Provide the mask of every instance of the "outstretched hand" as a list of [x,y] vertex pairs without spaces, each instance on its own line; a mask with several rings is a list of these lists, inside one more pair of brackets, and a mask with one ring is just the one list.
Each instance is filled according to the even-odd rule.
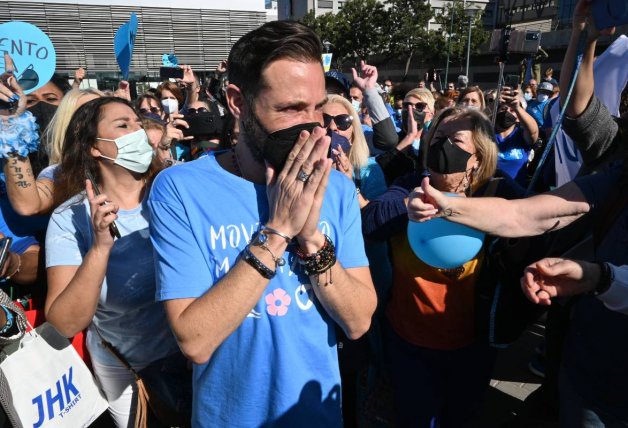
[[359,76],[355,68],[352,68],[353,81],[358,88],[363,91],[367,89],[375,87],[377,84],[378,74],[377,67],[366,64],[364,60],[361,60],[360,65],[361,72],[361,76]]
[[403,150],[407,147],[413,144],[414,141],[421,138],[423,127],[419,128],[414,116],[414,106],[410,105],[409,104],[407,114],[407,129],[405,129],[406,133],[405,137],[400,141],[396,147],[399,151]]
[[430,185],[429,177],[424,177],[420,187],[415,188],[409,197],[407,206],[409,219],[413,221],[422,222],[435,218],[450,215],[452,210],[448,207],[448,197]]
[[523,293],[532,303],[543,305],[551,305],[551,298],[561,296],[567,296],[585,293],[594,290],[600,279],[601,273],[600,266],[595,263],[559,258],[545,258],[530,265],[526,268],[520,281]]

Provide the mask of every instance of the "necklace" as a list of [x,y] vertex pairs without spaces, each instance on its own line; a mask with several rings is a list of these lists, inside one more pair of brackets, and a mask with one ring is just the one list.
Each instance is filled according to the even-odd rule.
[[465,270],[464,266],[457,266],[459,267],[448,269],[443,269],[439,268],[438,271],[442,273],[446,276],[451,279],[457,279],[463,274]]

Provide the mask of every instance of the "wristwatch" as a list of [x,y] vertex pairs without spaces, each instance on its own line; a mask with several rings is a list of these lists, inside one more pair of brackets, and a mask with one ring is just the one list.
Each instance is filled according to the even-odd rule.
[[254,236],[250,243],[251,245],[256,246],[265,246],[268,241],[268,237],[265,233],[259,232],[254,235]]

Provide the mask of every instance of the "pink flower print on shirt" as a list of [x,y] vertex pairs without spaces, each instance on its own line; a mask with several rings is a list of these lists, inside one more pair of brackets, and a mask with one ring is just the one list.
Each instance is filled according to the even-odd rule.
[[291,298],[286,292],[286,291],[280,288],[276,288],[273,292],[266,295],[265,299],[267,306],[267,313],[272,316],[283,316],[287,313],[289,304],[291,303]]

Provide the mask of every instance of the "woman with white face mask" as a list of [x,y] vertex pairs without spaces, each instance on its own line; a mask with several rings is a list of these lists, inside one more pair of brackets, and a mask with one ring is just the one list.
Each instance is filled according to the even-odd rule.
[[101,344],[101,337],[114,345],[136,371],[151,363],[178,352],[177,344],[169,328],[162,305],[155,302],[155,282],[152,244],[149,239],[149,217],[145,202],[151,180],[158,167],[153,166],[153,151],[141,121],[129,103],[119,98],[102,97],[89,102],[77,110],[69,124],[65,148],[55,182],[54,197],[56,208],[52,215],[47,233],[46,263],[48,278],[48,293],[46,303],[46,318],[67,338],[87,328],[87,344],[94,371],[110,404],[110,411],[117,427],[128,427],[135,411],[133,404],[134,376]]
[[163,119],[167,120],[170,115],[177,114],[183,106],[184,98],[182,91],[176,83],[170,82],[164,82],[157,87],[156,95],[161,103],[164,116]]

